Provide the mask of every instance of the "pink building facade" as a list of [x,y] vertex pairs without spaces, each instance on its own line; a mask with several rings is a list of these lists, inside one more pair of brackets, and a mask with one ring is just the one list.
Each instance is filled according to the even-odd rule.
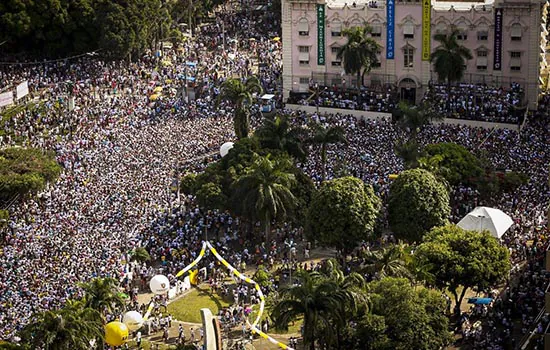
[[337,55],[338,50],[347,40],[342,34],[342,29],[369,25],[372,29],[372,36],[383,47],[379,57],[379,66],[374,68],[363,80],[363,84],[374,88],[389,85],[396,86],[403,99],[418,100],[423,94],[430,81],[438,81],[428,57],[438,44],[432,37],[437,33],[446,33],[451,25],[460,30],[459,42],[471,50],[474,59],[468,61],[463,83],[484,83],[491,86],[508,88],[513,83],[518,83],[524,88],[526,100],[530,108],[535,108],[539,91],[541,71],[546,69],[546,20],[547,6],[545,0],[500,0],[481,2],[443,2],[432,0],[417,1],[373,0],[328,0],[282,0],[283,76],[283,90],[286,97],[290,91],[307,92],[312,81],[327,86],[355,86],[357,77],[345,74]]

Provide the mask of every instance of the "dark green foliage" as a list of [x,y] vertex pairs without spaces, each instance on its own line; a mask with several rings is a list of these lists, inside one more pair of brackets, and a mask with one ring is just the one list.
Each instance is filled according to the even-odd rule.
[[431,55],[430,60],[434,65],[434,69],[438,75],[439,81],[446,81],[448,85],[461,80],[466,69],[466,60],[472,59],[473,57],[469,49],[458,43],[457,38],[459,32],[456,28],[452,28],[449,34],[438,34],[434,35],[434,38],[439,44]]
[[67,349],[82,350],[86,350],[90,348],[90,341],[95,340],[101,344],[104,337],[103,321],[99,311],[85,306],[82,301],[69,301],[62,309],[43,312],[33,315],[33,321],[22,330],[21,335],[24,344],[28,344],[34,349],[62,350]]
[[35,54],[40,57],[56,57],[82,53],[101,49],[104,56],[112,58],[124,58],[129,54],[139,55],[169,34],[171,20],[168,10],[172,3],[163,4],[160,0],[131,0],[123,1],[101,0],[40,0],[30,1],[12,0],[0,2],[0,41],[8,40],[3,49],[16,53],[22,51]]
[[427,157],[431,157],[440,156],[441,158],[438,164],[440,173],[451,185],[466,184],[474,184],[483,174],[483,168],[480,160],[464,147],[454,143],[439,143],[427,145],[424,149]]
[[371,28],[367,26],[362,28],[356,27],[345,29],[342,34],[349,40],[340,48],[337,54],[337,58],[343,60],[343,68],[347,74],[356,74],[357,78],[357,88],[359,89],[362,84],[362,76],[369,73],[374,63],[378,62],[377,54],[381,52],[381,46],[370,36]]
[[356,349],[404,350],[415,349],[437,350],[443,348],[453,340],[448,328],[448,319],[445,315],[446,304],[444,299],[440,293],[424,288],[413,288],[407,279],[399,278],[386,278],[380,281],[372,282],[369,286],[370,295],[372,306],[372,315],[366,315],[359,321],[356,341],[364,346]]
[[[420,245],[415,253],[420,261],[426,261],[431,267],[431,272],[435,278],[435,285],[440,288],[448,288],[454,296],[456,303],[460,305],[467,289],[471,287],[476,287],[480,290],[492,286],[501,281],[507,276],[511,268],[508,249],[500,244],[497,239],[488,232],[466,231],[455,225],[450,225],[435,228],[425,236],[425,241]],[[464,287],[460,297],[457,291],[460,285]]]
[[198,184],[197,175],[194,173],[189,173],[182,177],[180,181],[180,188],[181,192],[187,195],[196,193],[197,189],[198,191],[197,184]]
[[444,225],[447,221],[450,212],[449,199],[449,194],[445,186],[439,181],[435,177],[432,173],[422,169],[413,169],[402,172],[396,180],[391,184],[388,205],[388,220],[391,228],[394,234],[398,239],[402,239],[412,243],[421,241],[424,234],[429,231],[432,227]]
[[225,209],[227,206],[227,197],[222,191],[221,185],[218,183],[209,182],[202,185],[196,192],[197,200],[200,206],[210,209]]
[[130,260],[132,261],[136,261],[141,263],[146,262],[151,260],[151,258],[148,252],[145,248],[141,247],[139,247],[132,251],[130,255]]
[[363,240],[368,240],[372,238],[375,223],[381,203],[370,185],[366,185],[359,179],[352,177],[344,177],[323,183],[320,190],[313,197],[306,219],[306,231],[310,239],[318,241],[321,245],[333,247],[345,251],[350,251]]
[[28,148],[7,148],[0,151],[0,188],[2,188],[0,195],[0,200],[8,200],[17,195],[26,195],[30,193],[35,193],[43,189],[47,183],[55,180],[61,172],[61,168],[55,159],[53,152],[46,152],[38,149]]
[[272,286],[272,279],[273,277],[271,273],[266,269],[264,265],[258,265],[257,269],[252,279],[262,287],[264,288],[268,288]]
[[287,115],[277,115],[274,119],[268,118],[264,118],[263,122],[259,129],[255,133],[255,135],[258,139],[262,148],[272,150],[285,152],[297,159],[303,161],[305,160],[306,152],[303,147],[301,137],[305,134],[304,130],[292,127],[291,121]]
[[253,93],[260,94],[262,91],[262,87],[257,77],[252,76],[243,81],[237,78],[231,78],[227,80],[222,84],[220,92],[217,99],[217,104],[221,101],[228,101],[235,107],[234,118],[234,124],[235,134],[239,140],[240,139],[248,137],[250,125],[250,112],[248,107],[253,101]]

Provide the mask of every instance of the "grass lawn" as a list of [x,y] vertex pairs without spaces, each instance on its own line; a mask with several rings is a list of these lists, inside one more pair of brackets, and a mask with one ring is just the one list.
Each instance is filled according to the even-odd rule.
[[229,302],[224,300],[216,294],[211,294],[208,288],[196,287],[186,295],[168,305],[168,312],[177,320],[185,322],[200,323],[202,322],[200,314],[200,309],[205,308],[209,308],[214,315],[218,314],[220,309],[231,306]]

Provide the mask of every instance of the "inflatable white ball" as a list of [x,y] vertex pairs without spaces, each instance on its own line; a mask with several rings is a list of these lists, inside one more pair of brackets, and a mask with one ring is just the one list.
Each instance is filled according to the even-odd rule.
[[223,144],[222,144],[220,148],[220,155],[223,157],[228,154],[229,150],[233,148],[234,144],[233,142],[227,142]]
[[144,321],[140,313],[136,311],[130,311],[126,313],[125,313],[123,317],[123,322],[127,327],[132,332],[137,330],[142,327]]
[[170,289],[170,285],[169,281],[167,277],[163,275],[155,275],[151,280],[149,284],[152,293],[159,295],[164,294]]

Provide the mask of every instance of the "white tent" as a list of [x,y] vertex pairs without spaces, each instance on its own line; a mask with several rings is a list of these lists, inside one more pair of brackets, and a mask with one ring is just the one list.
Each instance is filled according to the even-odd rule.
[[479,231],[486,230],[490,231],[492,235],[500,239],[504,233],[512,226],[513,222],[510,216],[498,209],[486,207],[477,207],[465,216],[457,225],[463,229],[473,231]]

